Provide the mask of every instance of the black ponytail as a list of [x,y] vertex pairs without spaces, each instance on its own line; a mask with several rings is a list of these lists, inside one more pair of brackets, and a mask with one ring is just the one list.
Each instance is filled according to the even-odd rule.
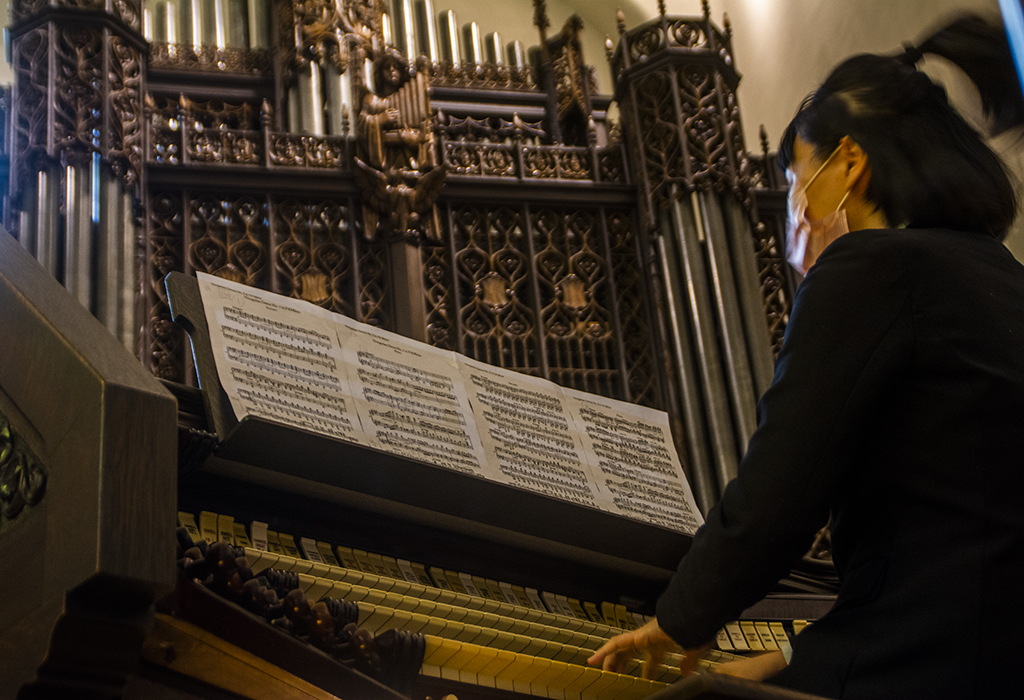
[[917,48],[921,53],[938,55],[957,65],[971,80],[979,90],[983,109],[990,122],[992,135],[997,135],[1024,124],[1024,95],[1021,91],[1007,35],[1002,26],[992,25],[977,15],[967,15],[958,19],[920,43]]
[[890,225],[984,231],[1001,240],[1006,236],[1017,212],[1016,192],[1001,160],[949,104],[945,91],[914,67],[924,54],[938,54],[959,66],[977,85],[994,135],[1024,125],[1024,105],[1005,31],[976,16],[964,16],[896,56],[860,55],[843,61],[802,105],[784,134],[779,151],[781,166],[788,169],[793,157],[793,146],[797,135],[814,146],[818,157],[828,156],[847,134],[865,150],[873,172],[865,196],[885,214]]

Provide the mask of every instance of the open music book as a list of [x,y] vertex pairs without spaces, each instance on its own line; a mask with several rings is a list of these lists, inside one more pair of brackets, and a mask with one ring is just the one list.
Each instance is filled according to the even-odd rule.
[[703,522],[677,457],[665,412],[558,386],[553,382],[490,365],[376,328],[308,303],[199,273],[199,284],[218,375],[237,418],[252,416],[299,428],[692,535]]

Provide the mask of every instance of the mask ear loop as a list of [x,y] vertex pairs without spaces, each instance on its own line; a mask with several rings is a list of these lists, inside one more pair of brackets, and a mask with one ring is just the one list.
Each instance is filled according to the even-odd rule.
[[847,191],[843,198],[842,198],[835,211],[837,212],[840,210],[847,199],[852,192],[852,187],[851,189]]

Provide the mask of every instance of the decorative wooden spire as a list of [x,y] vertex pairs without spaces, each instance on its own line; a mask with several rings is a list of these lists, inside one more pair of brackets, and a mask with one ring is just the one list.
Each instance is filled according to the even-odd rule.
[[544,0],[533,0],[534,12],[534,24],[541,31],[542,38],[546,38],[546,30],[550,25],[548,17],[546,13],[546,4]]

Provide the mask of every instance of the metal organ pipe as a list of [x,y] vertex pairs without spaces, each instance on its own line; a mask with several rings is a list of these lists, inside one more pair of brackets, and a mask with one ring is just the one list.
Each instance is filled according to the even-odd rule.
[[54,167],[37,172],[37,209],[35,218],[37,242],[36,251],[37,259],[50,274],[59,279],[61,274],[61,242],[58,238],[57,216],[60,209],[59,170]]
[[467,62],[479,65],[483,63],[483,50],[479,28],[476,22],[470,22],[463,26],[463,32],[465,44],[466,58]]
[[97,237],[97,248],[98,278],[95,291],[96,317],[130,350],[134,344],[134,325],[133,320],[135,275],[133,254],[135,233],[134,228],[132,198],[121,180],[106,165],[94,170],[93,188],[95,193],[94,203],[98,208],[93,217],[100,233]]
[[248,40],[250,48],[266,48],[269,44],[268,7],[267,0],[246,0],[248,28]]
[[416,36],[415,17],[414,19],[412,0],[392,0],[392,9],[394,44],[398,50],[404,54],[409,62],[414,62],[418,52]]
[[203,43],[203,12],[201,0],[184,0],[181,7],[182,15],[182,20],[181,24],[185,33],[188,35],[196,52],[199,51]]
[[505,64],[502,42],[500,34],[495,31],[486,35],[485,40],[485,50],[486,60],[490,63],[500,66]]
[[299,71],[298,76],[297,87],[295,91],[295,113],[290,108],[291,126],[292,130],[319,136],[324,135],[323,105],[321,72],[319,64],[315,61],[310,61],[308,66]]
[[449,10],[442,12],[439,16],[439,34],[441,39],[442,59],[451,63],[453,68],[458,70],[461,62],[461,56],[459,34],[456,17],[453,11]]
[[418,0],[416,5],[417,13],[417,34],[419,41],[419,54],[427,57],[433,65],[441,61],[438,43],[434,9],[432,0]]
[[227,45],[227,31],[226,0],[210,0],[207,7],[212,20],[212,27],[211,36],[207,39],[212,39],[212,43],[219,48],[225,48]]
[[244,48],[251,46],[248,39],[247,0],[222,0],[225,4],[226,12],[224,16],[224,34],[226,46]]
[[323,66],[323,77],[326,96],[328,122],[327,128],[330,135],[343,135],[347,130],[343,124],[344,110],[352,115],[352,100],[351,67],[344,72],[340,72],[338,68],[331,64]]
[[154,35],[151,40],[165,42],[171,45],[176,44],[178,40],[177,31],[177,23],[178,9],[177,2],[164,1],[155,3],[153,11],[153,29]]
[[508,57],[509,63],[519,69],[524,68],[526,64],[525,53],[522,43],[518,40],[516,40],[509,43],[507,46]]
[[63,282],[68,291],[90,312],[94,312],[93,293],[92,285],[94,278],[94,238],[92,234],[92,208],[93,196],[91,180],[92,168],[80,165],[67,165],[64,174],[65,195],[64,226],[64,267]]

